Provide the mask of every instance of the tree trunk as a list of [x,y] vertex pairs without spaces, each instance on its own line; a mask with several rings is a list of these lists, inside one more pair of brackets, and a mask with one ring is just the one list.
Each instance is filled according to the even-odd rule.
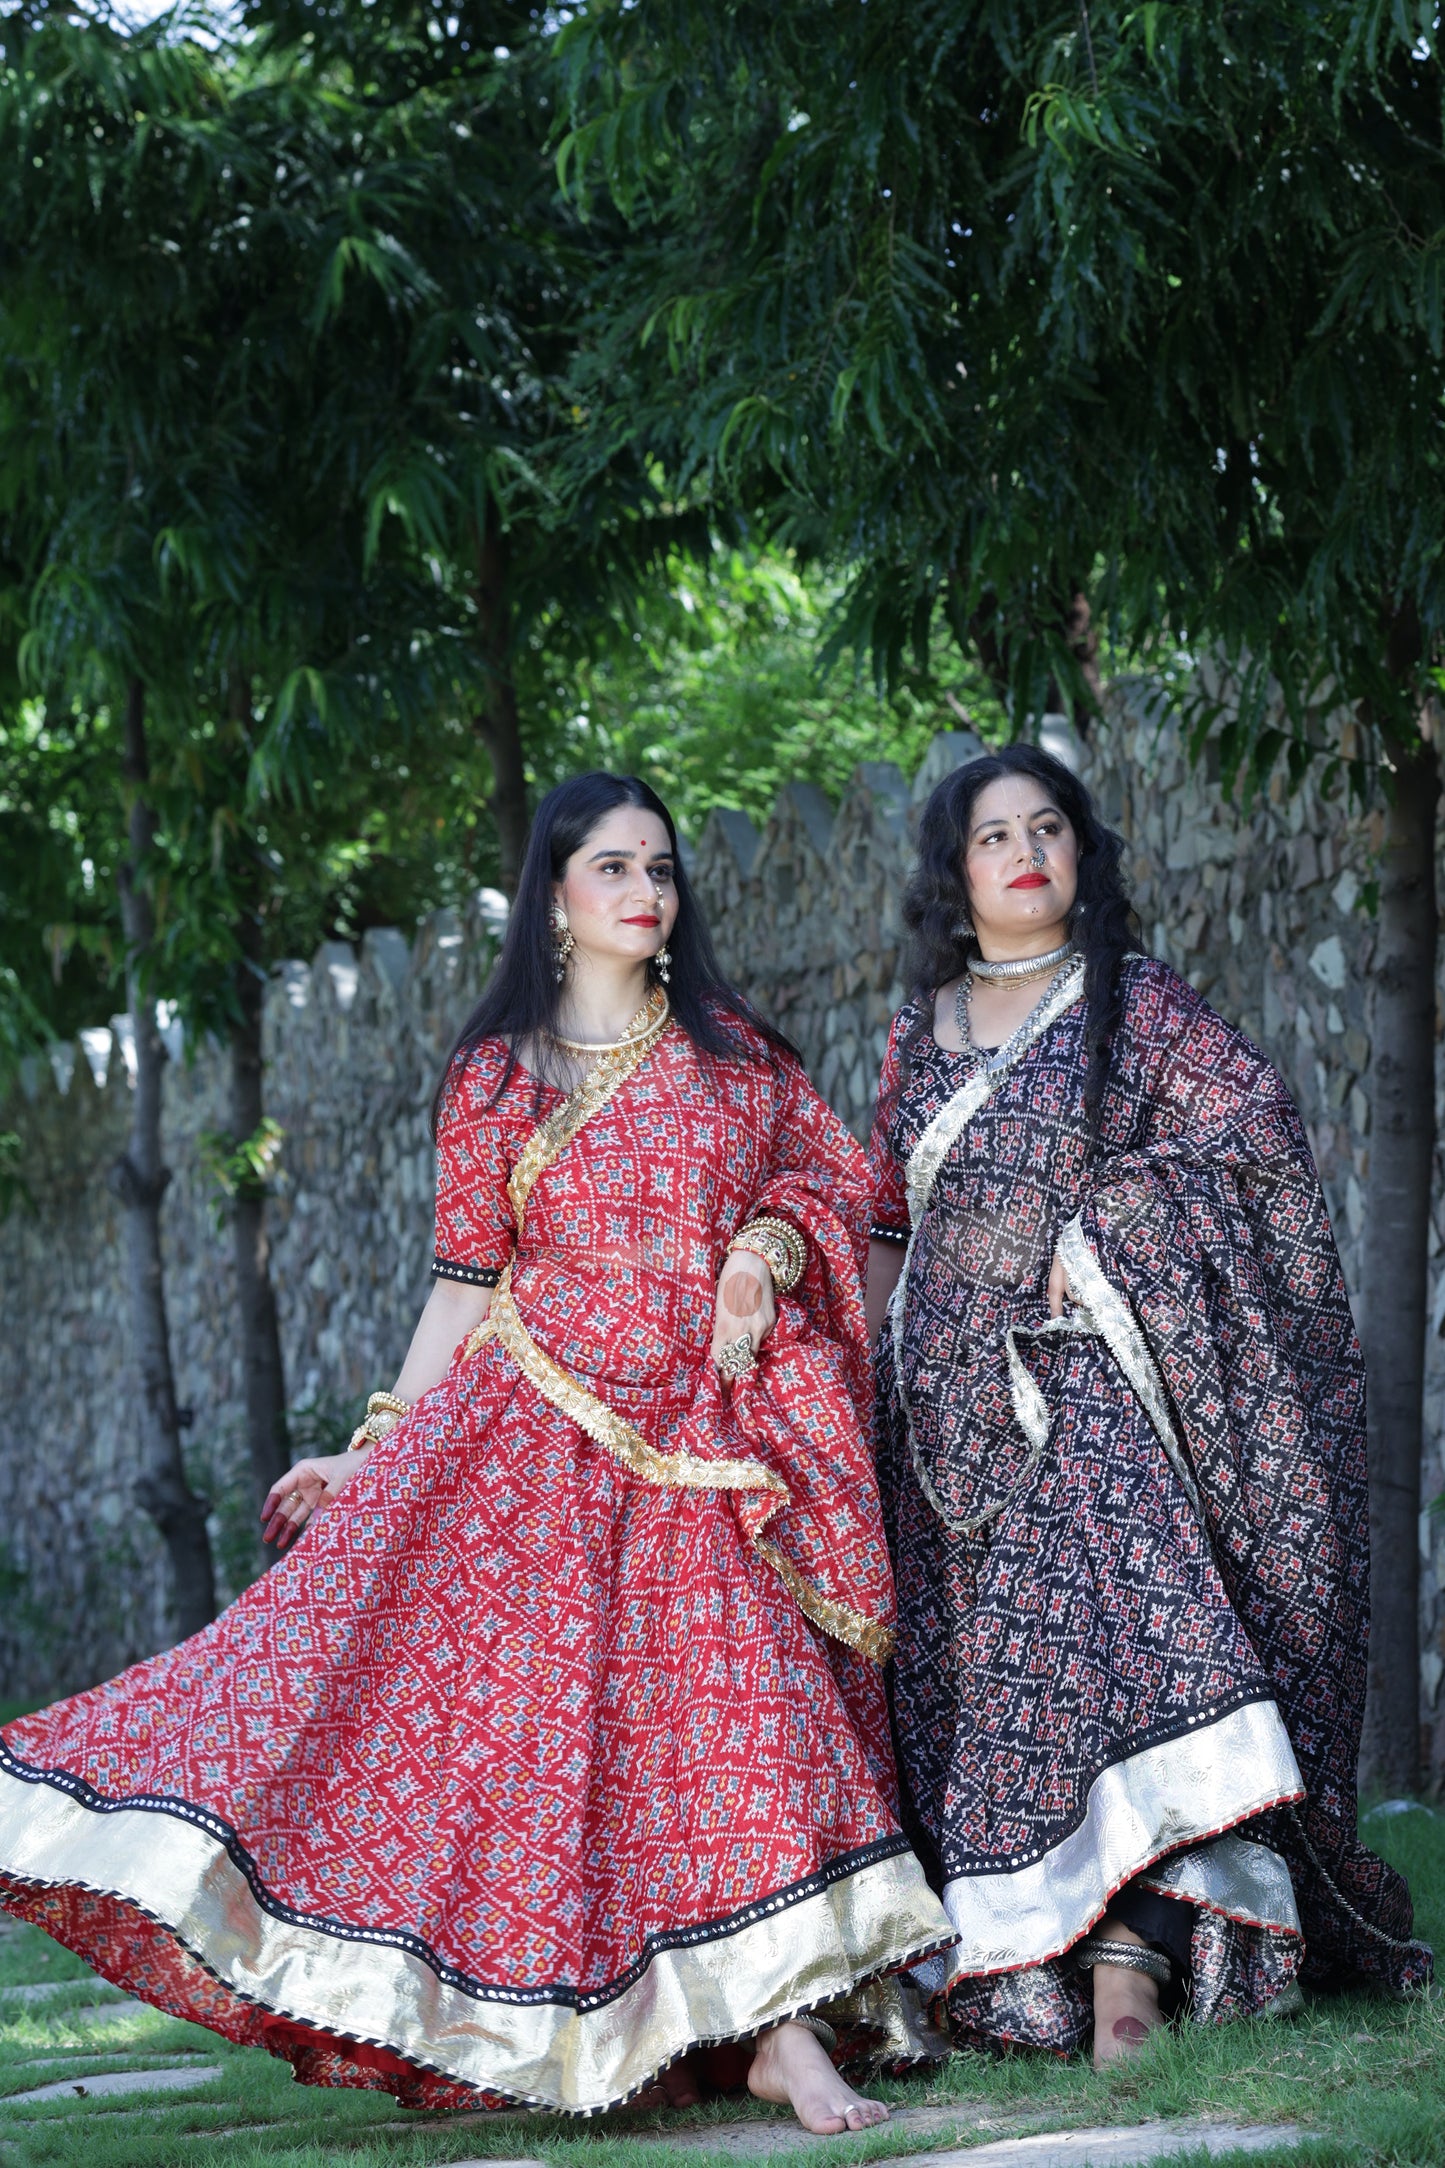
[[1420,1782],[1419,1653],[1419,1536],[1428,1241],[1435,1144],[1436,948],[1435,820],[1440,778],[1435,748],[1426,744],[1397,756],[1393,795],[1387,811],[1372,981],[1371,1130],[1362,1251],[1362,1281],[1369,1422],[1371,1609],[1368,1698],[1361,1756],[1361,1783],[1371,1791],[1412,1792]]
[[513,670],[513,629],[507,584],[509,547],[494,504],[489,500],[485,523],[479,537],[476,594],[482,652],[488,678],[488,691],[474,724],[489,754],[493,772],[492,809],[497,832],[501,881],[508,894],[515,895],[529,830],[525,766]]
[[1088,596],[1079,588],[1074,591],[1070,607],[1059,626],[1087,688],[1087,696],[1069,699],[1057,677],[1051,677],[1046,696],[1046,709],[1050,712],[1068,714],[1080,737],[1086,737],[1092,720],[1101,712],[1103,687],[1099,664],[1099,635],[1093,624]]
[[[265,1185],[239,1181],[232,1198],[231,1211],[249,1457],[257,1507],[290,1463],[284,1370],[276,1301],[270,1274]],[[237,1145],[256,1135],[265,1116],[262,1023],[265,983],[261,965],[261,927],[255,913],[247,912],[242,929],[243,956],[236,973],[237,1015],[230,1033],[231,1080],[231,1130]]]
[[166,1310],[160,1224],[161,1204],[171,1176],[162,1156],[162,1082],[166,1053],[159,1029],[154,998],[145,986],[145,965],[154,944],[154,910],[143,869],[154,839],[156,820],[147,795],[149,779],[144,688],[133,681],[126,697],[123,774],[128,796],[128,858],[118,871],[118,888],[126,951],[126,984],[137,1066],[128,1147],[112,1169],[110,1182],[121,1203],[138,1398],[136,1408],[143,1446],[143,1471],[134,1488],[137,1501],[157,1527],[169,1551],[178,1633],[184,1639],[209,1623],[215,1615],[214,1573],[206,1520],[208,1503],[190,1490],[184,1470]]

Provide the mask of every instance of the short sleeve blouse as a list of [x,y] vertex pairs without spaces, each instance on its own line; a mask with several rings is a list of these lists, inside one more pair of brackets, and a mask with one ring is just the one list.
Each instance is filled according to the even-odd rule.
[[521,1140],[515,1110],[524,1073],[515,1073],[500,1101],[495,1099],[507,1056],[501,1042],[485,1042],[458,1063],[449,1082],[438,1135],[433,1276],[485,1287],[495,1286],[515,1246],[516,1226],[506,1184]]

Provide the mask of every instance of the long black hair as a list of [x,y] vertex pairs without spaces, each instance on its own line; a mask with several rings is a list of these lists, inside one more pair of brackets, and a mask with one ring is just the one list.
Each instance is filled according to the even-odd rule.
[[920,818],[917,866],[905,890],[901,914],[908,934],[903,978],[931,1016],[932,994],[964,969],[975,938],[959,930],[970,918],[964,866],[975,804],[985,787],[1008,776],[1025,776],[1037,782],[1071,823],[1078,847],[1078,887],[1070,919],[1071,936],[1084,958],[1087,1066],[1084,1105],[1091,1130],[1097,1132],[1122,1005],[1122,966],[1126,955],[1141,948],[1140,931],[1121,873],[1122,840],[1100,820],[1088,790],[1062,763],[1035,746],[1021,742],[977,758],[947,776],[930,794]]
[[594,771],[567,780],[550,791],[537,808],[502,948],[487,986],[453,1045],[432,1100],[433,1134],[439,1126],[451,1087],[469,1053],[484,1040],[501,1037],[510,1050],[497,1090],[498,1097],[518,1065],[515,1049],[522,1041],[554,1028],[564,991],[555,971],[551,917],[555,884],[605,815],[622,805],[648,810],[663,820],[673,857],[678,913],[667,941],[670,959],[668,992],[674,1017],[706,1059],[745,1059],[749,1051],[740,1025],[760,1035],[771,1053],[798,1060],[798,1050],[723,978],[714,949],[679,853],[675,825],[665,804],[640,778]]

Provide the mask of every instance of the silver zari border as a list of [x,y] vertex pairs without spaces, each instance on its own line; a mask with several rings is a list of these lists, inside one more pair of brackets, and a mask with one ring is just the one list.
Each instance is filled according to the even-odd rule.
[[[980,1515],[963,1522],[949,1516],[918,1450],[904,1379],[904,1342],[908,1283],[918,1231],[928,1209],[942,1164],[964,1130],[1048,1029],[1082,998],[1084,981],[1083,959],[1078,957],[1066,967],[996,1061],[987,1064],[966,1081],[928,1123],[912,1149],[904,1171],[911,1230],[888,1310],[894,1359],[894,1384],[916,1478],[931,1510],[955,1533],[971,1532],[1004,1508],[1007,1499],[991,1502]],[[1042,1447],[1042,1437],[1037,1436],[1042,1411],[1046,1434],[1047,1410],[1011,1336],[1008,1349],[1011,1391],[1032,1449],[1030,1468]]]
[[1098,1330],[1143,1407],[1200,1525],[1208,1527],[1197,1485],[1175,1430],[1164,1386],[1152,1354],[1129,1305],[1105,1275],[1082,1228],[1082,1215],[1076,1215],[1061,1230],[1057,1248],[1076,1298],[1088,1309]]
[[1217,1913],[1239,1924],[1299,1935],[1301,1925],[1287,1861],[1267,1845],[1228,1833],[1173,1857],[1139,1877],[1141,1886]]
[[690,2045],[732,2039],[847,1993],[872,1976],[913,1962],[951,1937],[947,1921],[911,1852],[872,1862],[792,1903],[780,1894],[776,1908],[746,1925],[657,1952],[640,1977],[602,2007],[580,2012],[564,2002],[522,2003],[472,1994],[443,1982],[419,1957],[393,1946],[347,1940],[268,1914],[217,1837],[187,1821],[144,1809],[113,1808],[101,1815],[51,1785],[26,1782],[0,1771],[0,1874],[35,1891],[68,1887],[121,1900],[139,1909],[245,2002],[347,2041],[377,2044],[432,2071],[520,2101],[586,2114],[626,2100]]
[[1210,1840],[1269,1809],[1304,1797],[1304,1785],[1282,1720],[1274,1702],[1261,1700],[1146,1749],[1102,1771],[1090,1788],[1084,1819],[1063,1841],[1012,1867],[956,1877],[947,1882],[942,1899],[960,1943],[947,1957],[948,1977],[1010,1971],[1039,1964],[1066,1951],[1102,1917],[1117,1890],[1166,1855]]

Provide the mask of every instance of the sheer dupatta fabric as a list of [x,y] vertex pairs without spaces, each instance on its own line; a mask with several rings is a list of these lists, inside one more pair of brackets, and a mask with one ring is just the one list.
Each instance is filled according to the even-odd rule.
[[[1081,985],[1057,987],[1032,1037],[999,1067],[937,1046],[928,1013],[911,1004],[895,1022],[872,1144],[882,1226],[911,1226],[910,1260],[880,1356],[880,1456],[901,1604],[893,1703],[911,1824],[960,1931],[949,2002],[964,2032],[1069,2048],[1088,2032],[1088,1990],[1066,1955],[1125,1882],[1144,1876],[1195,1906],[1194,2010],[1211,2018],[1271,2005],[1295,1977],[1412,1987],[1430,1975],[1402,1881],[1356,1841],[1354,1771],[1363,1698],[1367,1564],[1363,1382],[1358,1345],[1316,1174],[1297,1114],[1271,1065],[1164,964],[1133,958],[1100,1133],[1091,1137],[1082,1112],[1086,1057]],[[1067,1262],[1074,1301],[1060,1322],[1049,1319],[1045,1285],[1056,1247]]]

